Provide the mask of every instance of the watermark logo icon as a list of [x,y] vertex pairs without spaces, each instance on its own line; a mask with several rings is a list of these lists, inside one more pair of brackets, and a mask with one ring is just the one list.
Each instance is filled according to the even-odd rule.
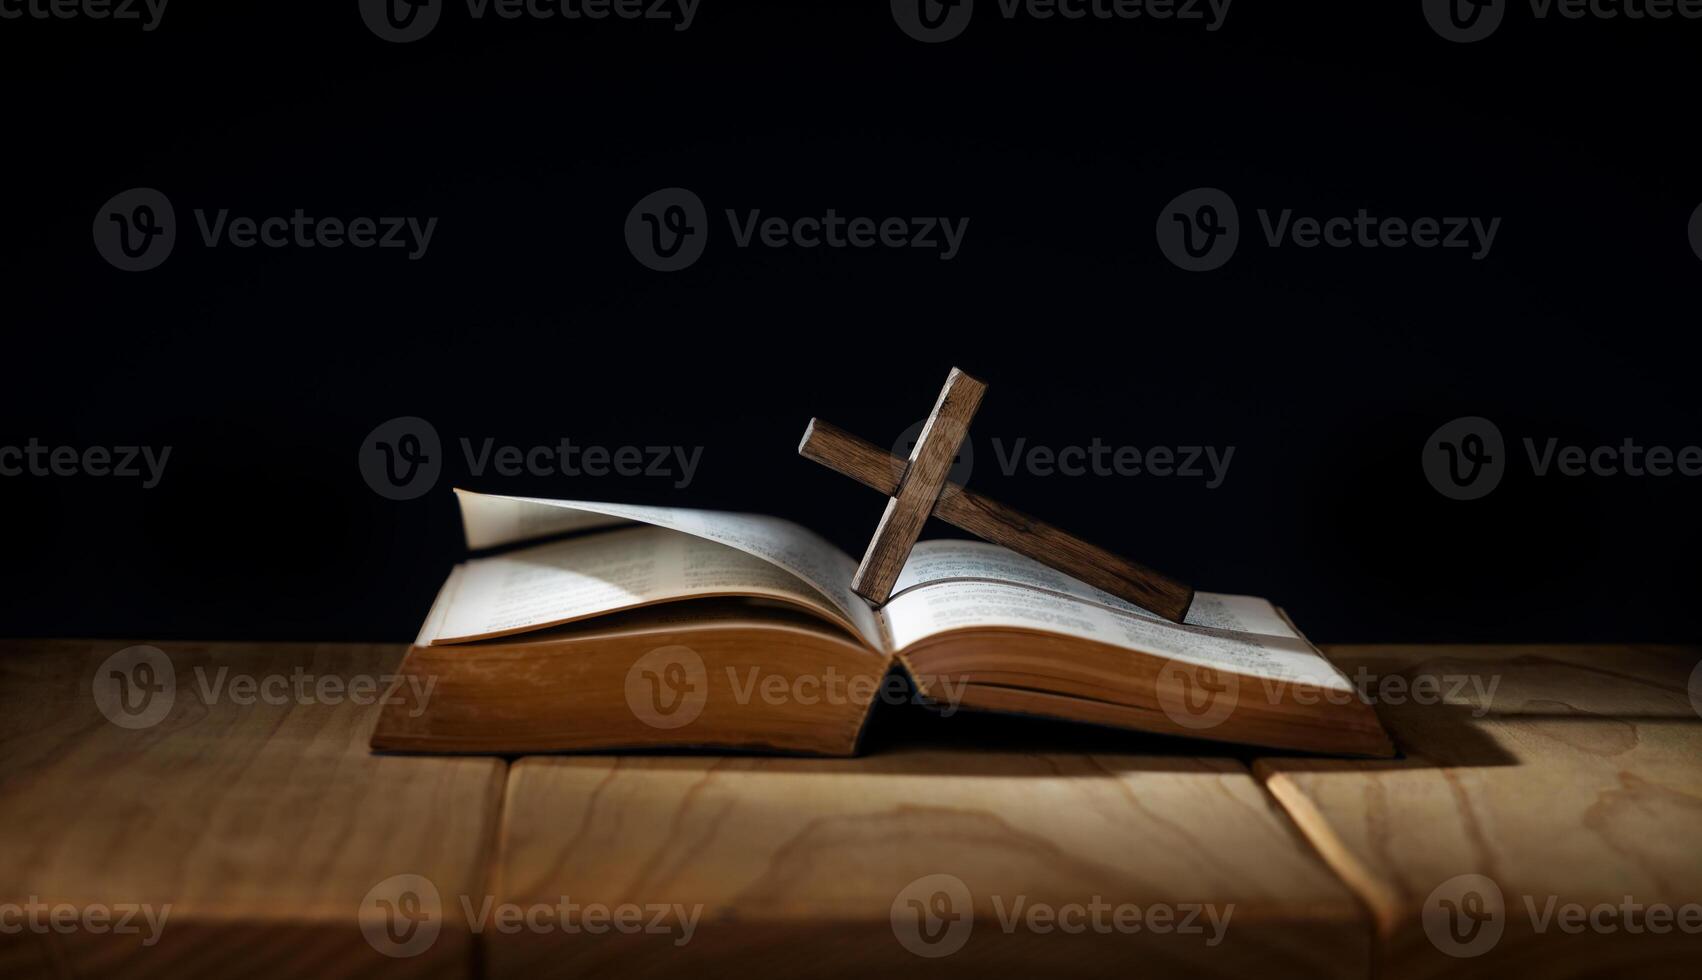
[[380,39],[394,43],[407,43],[419,40],[430,34],[438,22],[443,6],[442,0],[359,0],[360,15],[369,29]]
[[973,15],[973,0],[891,0],[892,15],[899,28],[911,38],[926,43],[937,43],[951,40],[963,33]]
[[1236,674],[1184,661],[1170,660],[1160,669],[1157,684],[1157,695],[1162,711],[1174,722],[1185,729],[1201,731],[1217,727],[1229,718],[1239,702],[1240,680]]
[[362,935],[376,951],[391,958],[409,958],[425,952],[435,943],[443,927],[444,911],[440,894],[432,880],[417,874],[398,874],[383,880],[371,888],[359,905],[358,920]]
[[1689,238],[1691,246],[1698,258],[1702,260],[1702,205],[1698,205],[1690,218],[1688,229]]
[[1493,34],[1500,24],[1505,13],[1506,0],[1422,0],[1423,15],[1434,31],[1444,39],[1458,43],[1470,43],[1482,40]]
[[624,231],[628,248],[640,263],[655,271],[672,272],[688,268],[700,258],[707,243],[708,231],[708,215],[702,200],[690,190],[674,187],[661,189],[642,198],[627,215]]
[[[959,446],[947,475],[948,481],[963,486],[967,485],[972,474],[974,465],[974,449],[972,439],[966,434]],[[908,461],[921,435],[927,420],[919,420],[904,431],[893,444],[892,455]]]
[[126,729],[144,729],[156,725],[169,714],[175,702],[176,692],[175,669],[164,651],[152,646],[136,645],[121,650],[107,658],[97,669],[92,680],[92,693],[97,708],[113,724]]
[[443,455],[438,433],[430,423],[418,417],[399,417],[388,421],[373,429],[362,443],[359,453],[359,467],[363,477],[372,490],[385,498],[398,501],[415,499],[430,491],[436,484],[443,468]]
[[1433,946],[1446,955],[1458,958],[1476,957],[1493,949],[1505,931],[1506,917],[1504,895],[1495,881],[1481,874],[1463,874],[1452,877],[1435,888],[1425,901],[1422,912],[1423,930]]
[[708,694],[708,674],[702,658],[691,648],[681,645],[670,645],[651,650],[633,663],[626,675],[624,689],[628,706],[636,718],[653,727],[666,730],[681,728],[695,721],[704,708]]
[[939,873],[917,878],[899,892],[891,905],[890,920],[895,937],[906,950],[920,957],[933,959],[948,956],[962,949],[968,940],[974,925],[973,902],[968,886],[954,875]]
[[136,272],[151,270],[165,262],[172,252],[176,237],[175,211],[163,192],[146,187],[127,190],[112,197],[96,212],[92,227],[95,249],[108,263],[123,271]]
[[1699,661],[1689,677],[1688,686],[1689,699],[1694,712],[1702,718],[1702,661]]
[[1429,482],[1443,496],[1456,500],[1473,500],[1487,495],[1499,485],[1507,466],[1505,446],[1501,432],[1490,420],[1480,417],[1462,417],[1445,424],[1431,434],[1422,451],[1422,467]]
[[1239,218],[1234,202],[1227,193],[1216,188],[1200,187],[1178,195],[1160,212],[1156,227],[1157,240],[1162,253],[1177,267],[1194,272],[1210,271],[1222,266],[1233,256],[1239,241]]

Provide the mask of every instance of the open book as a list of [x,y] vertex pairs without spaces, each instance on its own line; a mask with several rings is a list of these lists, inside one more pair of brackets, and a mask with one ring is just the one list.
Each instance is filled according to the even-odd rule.
[[877,610],[851,591],[856,562],[820,536],[790,521],[760,515],[486,495],[457,490],[468,546],[476,552],[548,537],[551,541],[458,564],[442,587],[377,724],[371,745],[380,750],[509,753],[667,747],[708,747],[851,755],[875,700],[912,697],[940,711],[989,710],[1309,751],[1386,757],[1393,750],[1372,709],[1348,680],[1268,600],[1198,592],[1184,624],[1168,623],[1134,605],[998,546],[976,541],[938,540],[917,543],[889,601]]

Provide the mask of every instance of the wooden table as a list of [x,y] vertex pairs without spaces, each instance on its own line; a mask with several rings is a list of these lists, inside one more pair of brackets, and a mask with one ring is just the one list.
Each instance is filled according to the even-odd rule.
[[[103,662],[127,644],[110,641],[11,641],[0,646],[0,976],[388,975],[512,977],[699,974],[876,975],[1369,975],[1693,973],[1702,956],[1699,932],[1564,931],[1553,916],[1539,933],[1527,909],[1615,906],[1602,925],[1639,921],[1622,900],[1681,911],[1702,899],[1702,723],[1692,676],[1702,650],[1666,647],[1338,647],[1327,652],[1346,668],[1379,678],[1380,710],[1406,757],[1392,763],[1253,756],[1220,746],[995,718],[880,717],[869,753],[854,760],[684,756],[483,758],[374,756],[365,747],[376,709],[345,692],[395,669],[402,646],[166,643],[176,696],[158,723],[129,729],[107,720],[94,699]],[[1488,934],[1447,910],[1481,908],[1487,889],[1462,875],[1485,875],[1501,893],[1499,937],[1474,957],[1451,956]],[[109,928],[131,908],[129,932]]]

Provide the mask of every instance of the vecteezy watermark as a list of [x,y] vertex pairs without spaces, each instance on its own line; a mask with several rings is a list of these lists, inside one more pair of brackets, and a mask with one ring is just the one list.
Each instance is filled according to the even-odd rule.
[[1494,698],[1502,679],[1499,674],[1428,672],[1379,674],[1360,666],[1347,676],[1347,683],[1312,683],[1287,678],[1261,677],[1256,685],[1249,685],[1240,675],[1203,664],[1173,659],[1165,662],[1157,675],[1156,694],[1161,710],[1172,722],[1189,731],[1207,731],[1226,723],[1238,708],[1257,699],[1261,704],[1345,705],[1357,702],[1374,706],[1446,706],[1466,709],[1473,718],[1482,718],[1493,710]]
[[145,271],[155,268],[167,259],[175,246],[176,220],[173,206],[163,193],[151,188],[134,188],[115,195],[98,210],[93,221],[92,234],[97,252],[112,265],[124,271]]
[[1462,874],[1449,879],[1436,887],[1428,896],[1421,911],[1423,930],[1433,946],[1451,957],[1464,958],[1480,955],[1492,949],[1499,941],[1506,927],[1506,909],[1502,889],[1491,879],[1481,874]]
[[[408,705],[410,718],[424,713],[438,681],[434,675],[313,674],[298,666],[286,673],[257,674],[234,672],[226,665],[213,670],[199,665],[193,670],[194,683],[189,689],[205,706],[224,701],[243,706],[272,705],[358,704]],[[91,692],[97,708],[113,725],[132,730],[150,728],[168,717],[180,691],[175,668],[169,657],[157,647],[137,644],[114,653],[97,668],[91,680]]]
[[419,955],[430,949],[442,931],[444,911],[441,896],[434,882],[425,876],[411,873],[390,876],[374,885],[363,898],[357,910],[357,922],[366,941],[379,953],[394,958],[407,958]]
[[936,873],[915,879],[898,892],[890,907],[890,924],[896,939],[908,951],[922,958],[940,958],[958,952],[968,942],[974,926],[973,898],[967,885],[955,875]]
[[1169,660],[1160,669],[1155,688],[1160,707],[1164,714],[1181,728],[1192,731],[1206,731],[1220,726],[1230,718],[1240,703],[1241,687],[1239,674],[1187,661]]
[[89,477],[139,480],[142,489],[153,489],[159,485],[172,450],[172,446],[91,446],[80,448],[65,446],[49,446],[32,437],[21,446],[11,445],[0,446],[0,477]]
[[[688,30],[694,21],[701,0],[465,0],[468,18],[476,22],[489,18],[502,21],[569,22],[619,20],[666,25],[676,32]],[[380,39],[395,43],[407,43],[423,39],[437,27],[448,0],[359,0],[359,12],[364,23]]]
[[[297,207],[289,216],[233,216],[229,209],[208,210],[197,208],[193,212],[201,243],[210,250],[224,246],[240,249],[264,248],[405,250],[407,261],[416,261],[426,256],[439,219],[396,216],[316,217]],[[175,210],[166,195],[152,188],[135,188],[113,196],[96,212],[92,232],[95,249],[107,262],[124,271],[146,271],[158,267],[170,257],[178,238]]]
[[1487,875],[1470,873],[1453,876],[1432,890],[1420,911],[1424,933],[1438,951],[1455,958],[1469,958],[1486,954],[1498,945],[1515,910],[1523,911],[1531,931],[1540,936],[1553,932],[1575,935],[1586,933],[1641,935],[1645,934],[1702,933],[1702,903],[1641,903],[1628,893],[1616,902],[1599,901],[1590,903],[1564,900],[1562,896],[1524,894],[1511,909],[1499,884]]
[[[1483,718],[1493,710],[1494,698],[1503,677],[1499,674],[1431,672],[1378,674],[1360,665],[1348,677],[1360,700],[1371,705],[1401,706],[1406,705],[1465,707],[1473,718]],[[1353,695],[1334,689],[1324,689],[1264,679],[1260,682],[1266,689],[1283,693],[1270,695],[1273,702],[1280,698],[1301,704],[1347,703]]]
[[[843,673],[831,666],[819,672],[780,672],[757,665],[740,667],[729,665],[722,668],[724,697],[733,705],[867,706],[878,700],[884,704],[927,704],[947,718],[956,713],[962,701],[968,681],[943,675],[923,678],[927,697],[896,673],[879,676]],[[700,654],[685,645],[668,645],[648,651],[633,662],[624,678],[625,699],[635,718],[651,727],[668,730],[685,727],[698,719],[711,698],[711,674]]]
[[[803,249],[908,249],[937,253],[938,260],[950,261],[960,253],[970,219],[945,217],[874,217],[841,215],[835,208],[827,208],[822,215],[778,216],[756,209],[724,209],[732,242],[738,248]],[[689,267],[701,257],[709,239],[710,221],[705,205],[695,193],[675,186],[650,193],[636,203],[625,220],[624,235],[629,250],[642,265],[655,271],[672,272]]]
[[1175,198],[1161,211],[1156,224],[1156,235],[1160,249],[1171,262],[1188,271],[1207,271],[1220,267],[1232,257],[1239,244],[1239,216],[1233,199],[1221,189],[1201,187],[1183,193]]
[[1691,214],[1688,225],[1688,235],[1691,247],[1697,258],[1702,259],[1702,204],[1698,206]]
[[[1702,19],[1702,0],[1527,0],[1533,20],[1664,21],[1675,19],[1691,20]],[[1489,37],[1499,28],[1508,9],[1515,5],[1511,0],[1421,0],[1424,18],[1440,37],[1456,43],[1473,43]]]
[[1426,441],[1421,460],[1426,478],[1437,491],[1446,497],[1457,500],[1477,499],[1493,491],[1502,480],[1506,467],[1505,444],[1499,429],[1486,418],[1471,416],[1454,419],[1438,428]]
[[[1027,895],[989,895],[996,925],[1005,934],[1024,932],[1039,934],[1145,934],[1201,937],[1204,947],[1213,948],[1223,942],[1236,906],[1189,902],[1141,904],[1111,902],[1096,894],[1085,901],[1058,903],[1031,900]],[[890,923],[895,937],[903,948],[921,958],[938,959],[962,950],[970,940],[975,924],[974,900],[968,885],[954,874],[938,873],[915,878],[897,893],[890,907]]]
[[1702,661],[1700,660],[1688,678],[1688,693],[1691,707],[1698,716],[1702,718]]
[[683,645],[671,645],[654,649],[635,660],[625,675],[624,692],[628,706],[636,718],[654,728],[669,730],[687,726],[699,717],[709,697],[707,670],[703,660],[695,650]]
[[563,894],[553,903],[539,902],[524,904],[497,901],[494,895],[458,895],[455,906],[446,908],[435,882],[423,875],[409,873],[391,876],[372,886],[356,910],[359,929],[371,948],[391,958],[410,958],[426,952],[435,944],[450,916],[458,913],[472,933],[479,936],[488,929],[501,934],[643,934],[663,936],[675,947],[685,946],[693,938],[703,911],[702,904],[658,903],[580,903]]
[[160,25],[169,0],[0,0],[0,20],[22,20],[97,21],[139,25],[142,32],[152,32]]
[[[504,477],[636,477],[669,479],[677,490],[690,485],[701,460],[703,447],[580,444],[565,436],[553,443],[524,446],[502,443],[489,436],[480,438],[459,437],[458,442],[466,473],[476,478],[492,473]],[[370,489],[389,500],[408,500],[422,496],[436,486],[443,469],[444,455],[436,428],[424,419],[411,416],[388,420],[371,431],[361,445],[358,456],[359,469]]]
[[994,436],[991,443],[997,465],[1004,475],[1011,476],[1020,470],[1034,476],[1156,477],[1161,478],[1202,479],[1207,490],[1222,486],[1236,447],[1194,446],[1150,446],[1143,449],[1132,446],[1113,446],[1096,437],[1086,444],[1057,447],[1028,443],[1027,438],[1016,438],[1008,446]]
[[373,491],[390,500],[410,500],[423,495],[436,486],[443,467],[441,442],[435,427],[425,420],[414,416],[393,418],[380,424],[371,431],[361,445],[358,456],[358,465],[364,479]]
[[[995,0],[998,16],[1007,21],[1022,19],[1040,22],[1071,21],[1173,22],[1190,25],[1202,25],[1207,32],[1215,32],[1223,26],[1233,0]],[[894,21],[907,36],[925,43],[939,43],[960,36],[968,26],[974,11],[974,0],[890,0]]]
[[[1374,249],[1465,250],[1473,262],[1489,257],[1503,219],[1460,216],[1380,217],[1361,207],[1352,215],[1296,215],[1292,207],[1275,210],[1260,208],[1256,210],[1264,242],[1271,250],[1291,246],[1302,249]],[[1239,212],[1232,198],[1219,188],[1201,187],[1179,194],[1160,211],[1155,228],[1159,249],[1173,264],[1187,271],[1200,272],[1219,268],[1233,257],[1241,240]]]
[[1445,39],[1459,43],[1469,43],[1485,39],[1497,29],[1505,13],[1506,0],[1421,0],[1423,16],[1437,34]]
[[[1567,477],[1641,478],[1702,477],[1702,446],[1646,446],[1627,436],[1620,443],[1589,446],[1563,445],[1557,436],[1540,440],[1527,436],[1521,440],[1532,476],[1540,478],[1555,474]],[[1500,429],[1490,420],[1476,416],[1456,419],[1441,426],[1426,441],[1420,459],[1427,479],[1442,496],[1457,500],[1479,499],[1497,488],[1507,468],[1508,456]]]
[[[1117,445],[1094,436],[1088,442],[1057,446],[1034,442],[1023,436],[1008,440],[995,436],[989,439],[995,465],[1006,478],[1021,472],[1033,477],[1131,477],[1201,479],[1207,489],[1216,489],[1223,483],[1235,452],[1235,446],[1155,445],[1144,447]],[[965,435],[947,478],[958,485],[966,485],[973,471],[976,457],[973,438]],[[892,454],[908,460],[926,421],[918,421],[903,432],[893,444]]]
[[67,935],[79,933],[141,936],[141,946],[150,948],[158,943],[173,907],[169,902],[158,906],[147,903],[96,903],[85,905],[44,902],[33,895],[23,902],[0,902],[0,934],[15,935],[27,932],[38,935]]
[[732,667],[724,668],[734,703],[741,705],[757,703],[773,706],[788,704],[811,706],[820,704],[866,706],[878,700],[884,704],[927,704],[937,707],[942,716],[949,717],[958,711],[968,680],[943,676],[924,678],[932,695],[925,696],[899,675],[890,673],[880,677],[842,674],[830,665],[820,673],[784,674],[753,666],[742,670]]
[[98,710],[113,724],[125,729],[144,729],[156,725],[169,714],[175,702],[177,688],[174,665],[164,652],[153,646],[137,645],[121,650],[108,657],[97,669],[91,683],[92,694]]

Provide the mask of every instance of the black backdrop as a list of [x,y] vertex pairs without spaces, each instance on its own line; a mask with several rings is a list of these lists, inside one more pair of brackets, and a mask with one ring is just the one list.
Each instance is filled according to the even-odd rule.
[[[987,379],[973,486],[1209,589],[1273,596],[1321,641],[1683,639],[1696,635],[1698,479],[1532,476],[1519,439],[1682,447],[1701,442],[1691,338],[1702,265],[1685,232],[1702,193],[1695,157],[1695,57],[1702,21],[1539,20],[1521,3],[1487,41],[1452,44],[1427,27],[1418,0],[1303,5],[1239,0],[1216,32],[1192,22],[1005,19],[985,0],[960,38],[924,45],[900,32],[886,3],[701,3],[689,31],[647,21],[475,21],[454,3],[430,36],[408,45],[380,41],[347,2],[255,5],[174,0],[155,31],[107,21],[0,20],[0,71],[6,83],[5,380],[0,395],[0,446],[172,446],[162,482],[28,475],[0,478],[6,529],[1,633],[159,638],[409,638],[461,544],[450,485],[528,494],[755,510],[797,518],[858,554],[880,511],[880,498],[794,455],[805,420],[819,414],[885,445],[924,413],[954,363]],[[949,262],[928,251],[735,248],[722,209],[784,215],[969,216],[962,252]],[[1375,215],[1501,217],[1493,251],[1268,248],[1254,209],[1351,216],[1362,206]],[[251,215],[438,217],[429,252],[204,247],[191,214],[194,208]],[[459,457],[460,437],[510,444],[704,447],[689,487],[650,477],[471,477]],[[989,438],[1036,443],[1236,447],[1222,487],[1187,479],[1000,472]],[[1493,419],[1515,458],[1500,488],[1475,502],[1445,499],[1420,470],[1426,436],[1459,415]],[[702,197],[714,230],[700,262],[671,275],[645,269],[626,248],[622,223],[641,196],[676,185]],[[1215,272],[1182,272],[1156,246],[1155,222],[1168,200],[1201,185],[1225,189],[1242,211],[1239,251]],[[399,503],[370,490],[355,461],[368,431],[398,415],[429,419],[449,457],[434,493]],[[96,254],[90,221],[115,193],[157,187],[177,209],[177,247],[157,270],[121,273]]]

